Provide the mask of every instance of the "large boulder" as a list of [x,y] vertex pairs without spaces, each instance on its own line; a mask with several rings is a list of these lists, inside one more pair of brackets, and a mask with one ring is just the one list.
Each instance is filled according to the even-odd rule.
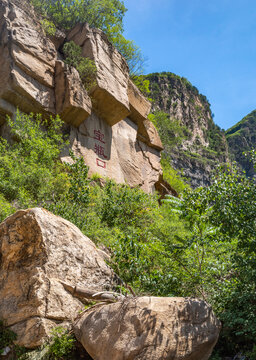
[[105,263],[102,254],[90,239],[83,235],[78,228],[69,222],[43,209],[36,208],[27,210],[22,210],[7,218],[0,226],[0,317],[18,336],[18,344],[30,348],[40,345],[54,326],[68,324],[83,308],[83,303],[64,288],[62,284],[67,283],[73,286],[81,286],[97,292],[112,289],[118,280],[115,274]]
[[142,297],[140,298],[128,298],[123,301],[95,308],[85,312],[79,320],[75,322],[74,327],[75,334],[86,350],[94,360],[143,360],[147,359],[154,360],[208,360],[219,335],[220,323],[214,315],[210,306],[201,300],[185,298],[170,298]]

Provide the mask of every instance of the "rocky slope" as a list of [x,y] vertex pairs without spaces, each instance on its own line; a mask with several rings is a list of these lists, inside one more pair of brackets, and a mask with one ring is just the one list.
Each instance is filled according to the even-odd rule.
[[208,185],[210,181],[210,177],[216,163],[223,163],[229,161],[228,148],[224,133],[213,121],[210,105],[206,97],[200,94],[196,88],[186,79],[178,76],[172,73],[165,72],[149,74],[145,78],[150,81],[150,96],[153,100],[152,112],[156,113],[160,111],[168,114],[171,125],[168,126],[168,133],[163,142],[165,148],[165,152],[174,168],[183,172],[183,173],[193,187],[201,185]]
[[249,158],[242,153],[250,151],[253,148],[255,148],[256,142],[256,110],[254,110],[235,125],[226,131],[226,137],[228,142],[230,154],[231,154],[232,160],[235,160],[240,168],[245,171],[247,176],[253,176],[255,173],[253,168],[253,164],[250,162]]
[[[91,240],[82,234],[76,226],[44,209],[35,208],[19,211],[6,219],[0,226],[0,319],[5,321],[6,325],[17,334],[16,344],[30,348],[34,348],[43,343],[51,333],[52,328],[60,325],[69,328],[72,323],[76,336],[94,360],[141,360],[146,359],[165,360],[208,360],[219,335],[220,322],[215,316],[211,307],[205,301],[193,298],[161,297],[141,297],[113,292],[122,282],[104,260],[108,258],[107,254],[97,248]],[[92,299],[97,302],[96,306],[84,308]]]

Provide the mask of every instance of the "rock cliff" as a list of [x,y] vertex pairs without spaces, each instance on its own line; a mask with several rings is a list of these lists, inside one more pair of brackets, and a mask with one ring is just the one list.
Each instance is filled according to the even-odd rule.
[[169,135],[169,138],[176,137],[177,141],[169,145],[168,140],[164,142],[165,152],[170,159],[172,166],[176,169],[182,171],[185,176],[193,187],[201,185],[209,185],[211,173],[216,163],[223,163],[229,161],[228,148],[224,133],[214,124],[209,103],[205,96],[201,95],[195,87],[186,79],[178,76],[172,73],[156,73],[145,76],[150,82],[151,96],[153,100],[152,112],[162,111],[168,114],[173,125],[173,129]]
[[[161,175],[160,154],[162,147],[161,141],[153,124],[147,119],[150,109],[150,104],[143,96],[129,78],[129,70],[125,60],[121,55],[112,45],[102,31],[95,29],[91,29],[85,24],[80,24],[68,33],[56,38],[48,38],[43,31],[37,18],[33,11],[26,1],[16,0],[2,0],[0,4],[0,104],[0,135],[5,135],[7,131],[5,124],[6,115],[14,116],[17,107],[24,112],[42,113],[46,117],[59,114],[66,123],[70,134],[71,146],[76,155],[82,155],[86,163],[90,168],[90,174],[97,172],[102,176],[106,176],[115,180],[120,183],[126,182],[131,186],[141,186],[143,190],[149,193],[154,191],[156,183]],[[73,41],[81,47],[83,56],[92,59],[97,67],[96,84],[88,95],[82,84],[78,72],[73,68],[67,66],[63,61],[63,56],[59,50],[66,41]],[[63,154],[64,161],[69,154]]]
[[245,171],[247,176],[255,176],[255,172],[252,163],[249,158],[243,154],[255,148],[256,140],[256,110],[254,110],[235,125],[226,131],[226,137],[228,142],[229,148],[230,153],[232,157],[232,160],[235,160],[240,168]]

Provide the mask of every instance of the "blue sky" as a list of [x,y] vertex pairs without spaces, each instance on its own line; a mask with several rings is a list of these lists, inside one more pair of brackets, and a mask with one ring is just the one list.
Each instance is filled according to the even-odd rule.
[[128,9],[124,19],[125,33],[126,38],[133,40],[142,50],[144,56],[148,58],[145,73],[169,71],[185,77],[207,97],[211,104],[212,111],[215,115],[214,121],[222,128],[226,129],[233,125],[250,112],[256,108],[256,0],[134,0],[124,0],[125,5]]

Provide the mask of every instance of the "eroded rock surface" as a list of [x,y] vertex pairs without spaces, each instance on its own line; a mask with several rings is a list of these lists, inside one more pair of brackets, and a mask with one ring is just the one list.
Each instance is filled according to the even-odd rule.
[[60,115],[63,121],[76,127],[77,127],[91,114],[91,110],[92,106],[91,100],[86,91],[81,81],[78,71],[73,67],[66,66],[63,61],[56,61],[55,74],[55,86],[56,108],[56,113]]
[[32,9],[27,9],[26,3],[15,1],[3,0],[0,4],[0,31],[1,35],[0,42],[0,97],[6,102],[1,104],[1,114],[11,113],[8,110],[10,104],[15,107],[19,107],[21,111],[28,112],[55,113],[54,79],[55,63],[57,56],[56,50],[52,42],[46,38],[38,25],[35,15]]
[[132,187],[141,186],[143,190],[149,193],[153,192],[155,188],[155,184],[158,180],[161,172],[160,158],[160,154],[158,150],[141,141],[137,138],[138,132],[138,126],[131,119],[127,118],[110,127],[106,122],[99,118],[96,114],[92,114],[78,128],[72,127],[70,138],[74,153],[78,156],[83,156],[86,163],[90,165],[89,174],[98,173],[103,176],[107,176],[119,183],[126,183]]
[[73,41],[82,48],[82,52],[83,56],[88,57],[94,61],[97,69],[96,79],[97,83],[96,87],[91,92],[91,96],[93,97],[95,109],[100,117],[112,126],[129,115],[130,111],[128,93],[129,69],[125,60],[109,41],[104,33],[98,29],[90,29],[87,24],[78,24],[67,36],[68,41]]
[[117,280],[116,274],[105,264],[103,257],[91,240],[82,234],[78,228],[69,222],[43,209],[37,208],[26,210],[22,210],[7,218],[0,226],[0,319],[5,321],[18,336],[18,344],[31,348],[40,345],[53,327],[68,324],[76,316],[83,307],[82,302],[72,296],[69,292],[65,290],[61,282],[69,283],[74,286],[87,287],[92,290],[99,291],[112,289]]
[[90,310],[84,313],[74,326],[76,336],[94,360],[143,360],[147,359],[154,360],[208,360],[219,335],[220,323],[214,315],[211,308],[203,301],[194,299],[174,298],[140,297],[127,299],[123,302],[107,305]]
[[[200,94],[196,88],[185,79],[172,73],[155,73],[145,76],[150,82],[151,96],[153,100],[152,111],[162,111],[170,115],[170,139],[181,138],[177,142],[166,144],[166,154],[169,158],[172,166],[186,177],[193,188],[199,186],[209,186],[211,182],[211,177],[216,167],[216,164],[229,163],[228,147],[224,132],[214,123],[210,105],[206,97]],[[179,131],[175,130],[176,125],[179,127]],[[176,124],[172,129],[171,123]]]
[[[106,36],[101,30],[91,29],[85,24],[79,24],[67,34],[58,31],[54,39],[46,37],[32,8],[26,0],[1,0],[0,5],[0,134],[8,138],[8,132],[4,123],[7,115],[14,116],[17,107],[22,111],[28,113],[40,113],[48,117],[59,114],[64,121],[70,125],[70,135],[71,147],[76,154],[84,157],[85,162],[90,168],[90,174],[97,172],[102,176],[107,176],[121,183],[126,183],[132,186],[141,186],[147,192],[155,191],[155,185],[162,173],[160,162],[160,152],[163,148],[157,131],[152,123],[147,119],[151,106],[129,78],[129,71],[126,61],[108,40]],[[97,84],[88,95],[81,81],[79,74],[75,69],[64,64],[62,55],[58,50],[65,41],[73,41],[81,47],[83,56],[90,58],[95,62],[97,70],[96,77]],[[68,155],[68,151],[63,156],[64,160]]]

